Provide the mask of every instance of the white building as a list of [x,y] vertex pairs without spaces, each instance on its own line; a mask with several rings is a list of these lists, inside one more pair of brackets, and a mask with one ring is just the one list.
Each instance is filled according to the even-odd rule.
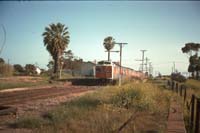
[[95,73],[95,68],[96,64],[88,61],[89,62],[83,62],[81,66],[81,76],[83,76],[94,77]]
[[40,76],[41,71],[42,70],[38,67],[36,67],[36,70],[35,70],[38,76],[39,74]]

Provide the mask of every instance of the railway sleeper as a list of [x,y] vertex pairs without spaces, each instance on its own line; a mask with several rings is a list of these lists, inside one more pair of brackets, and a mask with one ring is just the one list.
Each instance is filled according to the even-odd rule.
[[16,115],[17,113],[17,108],[16,107],[6,106],[0,106],[0,116],[5,115]]

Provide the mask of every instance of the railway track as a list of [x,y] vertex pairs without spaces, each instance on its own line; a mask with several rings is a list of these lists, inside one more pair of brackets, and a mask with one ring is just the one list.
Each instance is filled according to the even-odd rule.
[[40,99],[44,99],[56,97],[61,96],[67,96],[72,94],[84,92],[89,91],[96,89],[96,87],[78,86],[73,86],[69,85],[71,86],[59,87],[53,87],[38,89],[31,89],[19,91],[9,92],[0,92],[0,106],[8,106],[12,105],[25,103],[31,101]]

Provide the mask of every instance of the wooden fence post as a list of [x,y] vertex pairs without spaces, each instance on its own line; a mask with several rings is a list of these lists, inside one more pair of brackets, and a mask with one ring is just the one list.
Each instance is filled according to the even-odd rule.
[[172,85],[170,84],[170,80],[168,80],[167,83],[168,86]]
[[190,121],[190,128],[193,129],[194,123],[194,110],[195,100],[195,96],[196,95],[192,94],[191,103],[191,108]]
[[186,88],[187,89],[184,85],[184,103],[186,100],[187,92]]
[[182,93],[183,85],[181,85],[180,88],[180,95],[182,98]]
[[172,81],[172,88],[171,86],[173,92],[174,89],[174,84],[175,84],[173,80]]
[[175,83],[176,94],[177,92],[178,94],[178,83]]
[[196,120],[195,125],[195,133],[199,133],[200,129],[199,131],[199,127],[200,121],[199,123],[200,119],[200,99],[198,98],[197,97],[196,111],[196,118],[195,122]]

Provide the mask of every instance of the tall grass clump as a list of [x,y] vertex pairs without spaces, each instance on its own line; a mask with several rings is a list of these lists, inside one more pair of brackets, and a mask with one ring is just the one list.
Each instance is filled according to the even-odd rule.
[[127,108],[125,109],[136,107],[136,106],[139,102],[141,99],[142,93],[139,89],[125,88],[127,89],[123,88],[121,89],[123,90],[121,90],[115,95],[113,97],[111,100],[111,101],[113,104],[113,105],[122,108],[120,107],[125,108]]

